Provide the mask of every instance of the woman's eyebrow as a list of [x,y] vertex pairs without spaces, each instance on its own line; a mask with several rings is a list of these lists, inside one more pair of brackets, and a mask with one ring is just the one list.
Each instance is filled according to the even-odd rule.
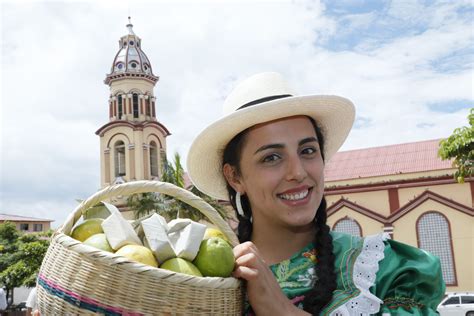
[[283,144],[267,144],[269,145],[264,145],[258,149],[253,153],[254,155],[258,153],[267,149],[277,148],[278,149],[285,148],[285,145]]
[[[270,144],[264,145],[259,148],[255,151],[254,155],[262,151],[269,149],[280,149],[285,147],[285,145],[284,144],[276,143],[274,144]],[[308,137],[299,141],[298,145],[300,146],[309,142],[318,142],[317,138],[315,137]]]
[[280,149],[286,147],[284,146],[286,145],[277,143],[275,144],[270,144],[262,146],[255,151],[254,155],[258,153],[267,149]]
[[306,143],[311,142],[318,142],[317,138],[315,137],[308,137],[306,138],[305,138],[300,141],[299,141],[298,145],[299,143],[299,147],[300,146]]

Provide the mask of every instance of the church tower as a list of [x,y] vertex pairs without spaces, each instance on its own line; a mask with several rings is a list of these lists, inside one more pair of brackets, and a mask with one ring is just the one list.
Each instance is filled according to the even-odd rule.
[[119,47],[112,64],[110,73],[106,75],[104,83],[110,86],[109,109],[109,121],[95,132],[100,138],[101,184],[102,188],[109,185],[137,180],[152,180],[160,178],[160,174],[162,159],[166,154],[166,137],[170,134],[166,127],[156,119],[156,98],[153,92],[153,88],[160,78],[153,73],[151,62],[142,50],[141,39],[134,32],[129,17],[128,34],[121,37],[119,41]]

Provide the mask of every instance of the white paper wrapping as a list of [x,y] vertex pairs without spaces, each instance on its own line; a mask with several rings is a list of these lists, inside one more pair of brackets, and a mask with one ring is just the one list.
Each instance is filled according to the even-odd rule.
[[143,245],[139,238],[132,226],[128,221],[124,219],[119,210],[113,205],[103,202],[103,203],[112,214],[102,222],[102,227],[111,247],[116,250],[126,245],[130,244]]
[[151,249],[159,263],[161,264],[168,259],[172,258],[176,256],[171,243],[169,239],[167,234],[168,226],[165,219],[161,216],[155,213],[149,218],[141,222],[141,226],[143,230],[144,234],[143,242],[145,246]]
[[194,260],[199,250],[200,244],[205,234],[206,226],[202,224],[192,221],[189,219],[176,219],[168,222],[168,236],[171,243],[175,252],[176,256],[190,261]]

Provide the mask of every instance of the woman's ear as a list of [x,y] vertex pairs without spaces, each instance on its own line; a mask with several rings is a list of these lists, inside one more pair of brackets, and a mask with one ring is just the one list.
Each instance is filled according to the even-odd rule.
[[223,167],[223,173],[226,180],[231,187],[237,192],[244,193],[243,185],[242,185],[240,176],[237,171],[235,167],[230,165],[231,164],[226,163]]

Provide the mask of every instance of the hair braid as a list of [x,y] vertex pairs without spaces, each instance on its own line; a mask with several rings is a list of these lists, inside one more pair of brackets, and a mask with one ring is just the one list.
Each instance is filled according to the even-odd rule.
[[336,288],[336,275],[334,271],[334,267],[335,257],[333,253],[332,237],[329,232],[330,231],[329,227],[326,223],[327,216],[326,213],[326,201],[324,196],[316,214],[314,223],[316,228],[314,242],[316,253],[317,262],[315,265],[316,275],[317,279],[313,287],[309,292],[305,294],[305,298],[303,302],[304,310],[314,315],[319,315],[323,307],[332,300],[333,292]]
[[[250,204],[247,197],[245,195],[241,197],[241,202],[244,213],[245,216],[242,216],[236,211],[236,215],[239,222],[237,232],[238,237],[240,243],[251,240],[252,230],[253,232],[253,226],[251,220],[252,214]],[[230,202],[234,210],[238,210],[237,209],[235,198],[236,194],[235,190],[227,184],[227,189],[229,193]]]

